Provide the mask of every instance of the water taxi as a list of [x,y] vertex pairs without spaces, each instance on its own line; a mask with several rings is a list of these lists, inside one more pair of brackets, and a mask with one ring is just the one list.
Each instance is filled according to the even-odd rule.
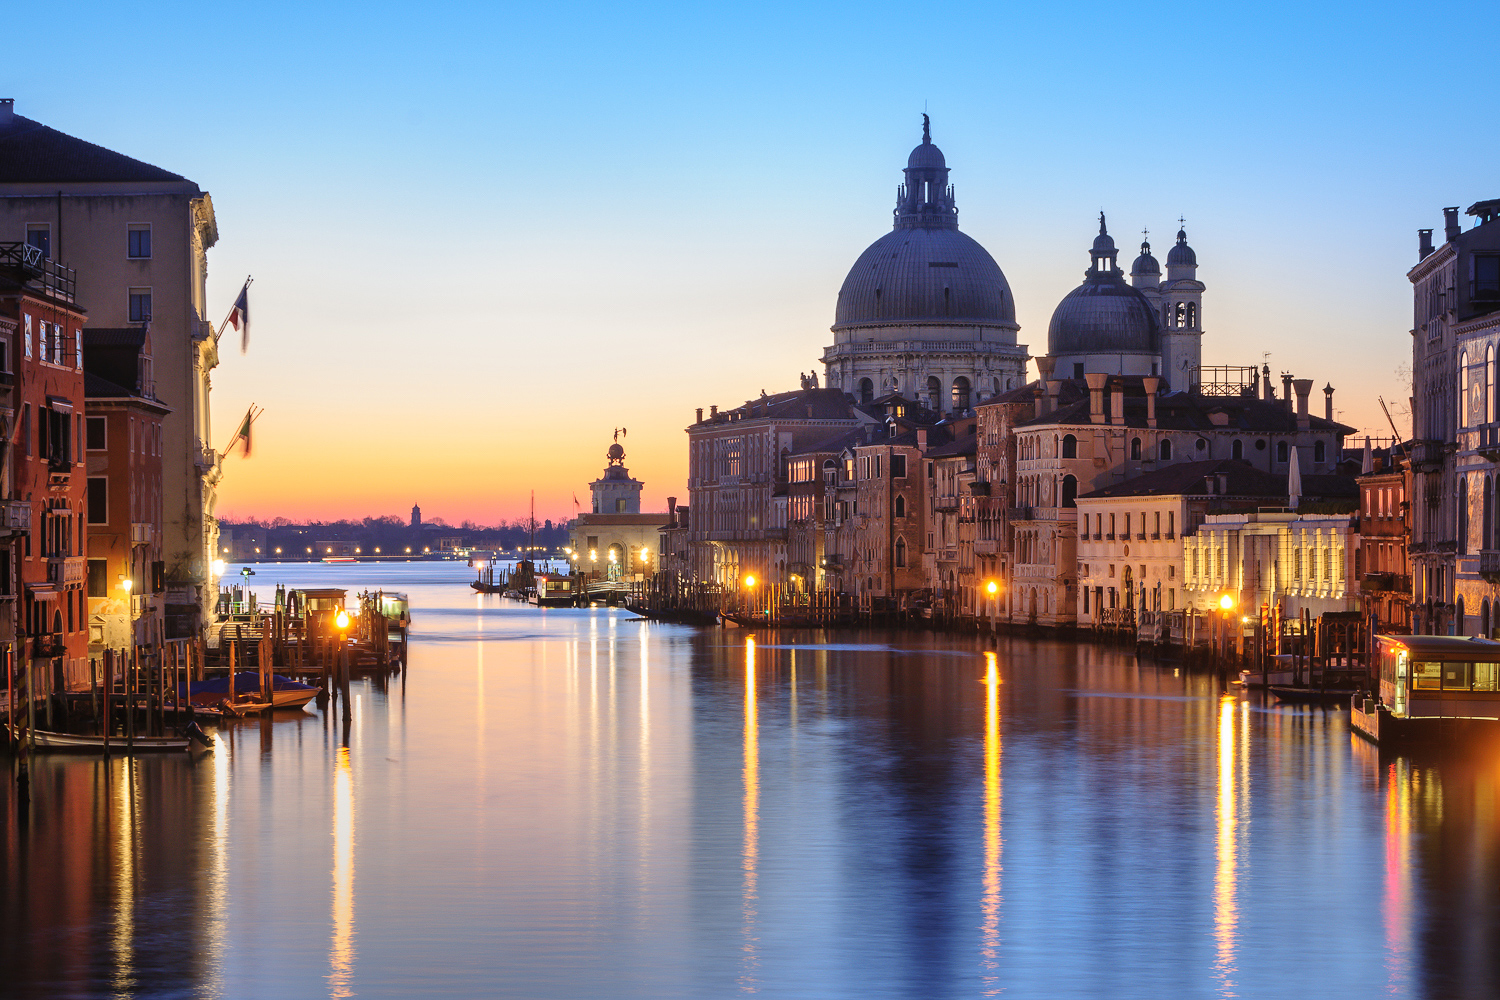
[[1500,732],[1495,723],[1500,722],[1500,642],[1474,637],[1416,635],[1376,636],[1379,683],[1378,697],[1353,697],[1351,721],[1356,731],[1376,742],[1431,738],[1470,729]]
[[573,577],[566,575],[538,574],[535,578],[535,593],[532,599],[537,606],[570,606],[576,603],[576,595],[573,585]]

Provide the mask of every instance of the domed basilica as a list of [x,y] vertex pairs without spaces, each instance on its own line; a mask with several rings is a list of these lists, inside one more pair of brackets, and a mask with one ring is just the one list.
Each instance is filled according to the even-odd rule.
[[943,152],[931,142],[929,122],[924,114],[923,141],[911,152],[897,196],[893,230],[866,249],[850,270],[839,293],[834,326],[835,341],[823,355],[828,387],[839,388],[863,402],[894,393],[922,402],[935,411],[965,410],[978,399],[1014,388],[1026,382],[1027,351],[1015,341],[1018,328],[1010,286],[997,263],[979,243],[959,231],[955,200]]
[[[982,245],[959,231],[956,205],[944,154],[931,140],[929,119],[924,115],[922,142],[911,151],[897,195],[893,230],[867,247],[850,270],[838,294],[833,343],[823,354],[827,385],[866,403],[894,393],[938,412],[963,412],[981,400],[1026,384],[1029,353],[1017,340],[1014,298],[1003,271]],[[1196,279],[1197,258],[1181,229],[1167,259],[1167,279],[1145,241],[1127,279],[1118,264],[1118,252],[1102,212],[1084,281],[1058,304],[1048,328],[1048,354],[1038,361],[1044,378],[1081,379],[1088,373],[1161,377],[1170,391],[1192,388],[1201,364],[1201,283]]]

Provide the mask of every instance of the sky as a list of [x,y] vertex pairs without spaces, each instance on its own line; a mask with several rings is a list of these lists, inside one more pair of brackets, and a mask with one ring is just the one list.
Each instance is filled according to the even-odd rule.
[[[1021,342],[1042,355],[1052,309],[1081,279],[1102,209],[1127,262],[1144,227],[1162,260],[1182,216],[1201,267],[1205,364],[1261,365],[1334,386],[1337,418],[1364,433],[1389,434],[1378,396],[1405,412],[1417,228],[1442,229],[1441,208],[1500,196],[1500,130],[1486,89],[1500,8],[1493,4],[1318,4],[776,4],[71,4],[64,63],[43,74],[29,57],[0,68],[18,114],[190,177],[212,194],[221,238],[209,255],[211,319],[226,313],[246,275],[253,275],[251,349],[227,348],[213,377],[214,434],[226,444],[249,404],[263,407],[252,457],[226,459],[219,515],[321,519],[408,514],[491,523],[525,516],[534,489],[538,518],[568,518],[602,468],[616,426],[649,510],[686,497],[686,432],[695,410],[795,388],[829,342],[837,289],[861,250],[889,230],[895,191],[925,108],[952,172],[962,229],[991,251],[1014,290]],[[59,30],[55,11],[33,5],[11,12],[12,37],[50,37]]]

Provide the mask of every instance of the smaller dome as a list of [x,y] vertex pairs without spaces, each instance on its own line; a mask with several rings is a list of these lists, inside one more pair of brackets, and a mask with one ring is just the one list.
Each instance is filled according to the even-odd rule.
[[1159,264],[1152,254],[1149,242],[1142,242],[1140,254],[1132,264],[1132,275],[1160,274],[1160,268]]
[[1187,244],[1185,230],[1180,229],[1177,235],[1177,242],[1169,252],[1167,256],[1167,266],[1197,266],[1196,254],[1192,248]]
[[1112,237],[1105,233],[1101,233],[1093,242],[1092,250],[1094,255],[1103,256],[1113,255],[1118,251]]
[[939,147],[929,141],[924,141],[913,149],[908,160],[908,169],[946,169],[946,165],[944,155]]
[[613,443],[607,451],[607,457],[610,462],[619,462],[623,460],[625,453],[623,447],[617,443]]

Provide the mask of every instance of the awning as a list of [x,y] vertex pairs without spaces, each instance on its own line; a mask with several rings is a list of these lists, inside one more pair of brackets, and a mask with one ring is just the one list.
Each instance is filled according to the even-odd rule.
[[38,601],[49,601],[57,599],[59,593],[55,586],[51,584],[27,584],[26,588],[29,596]]
[[49,407],[55,410],[70,412],[74,408],[71,400],[61,396],[48,395],[47,399]]

